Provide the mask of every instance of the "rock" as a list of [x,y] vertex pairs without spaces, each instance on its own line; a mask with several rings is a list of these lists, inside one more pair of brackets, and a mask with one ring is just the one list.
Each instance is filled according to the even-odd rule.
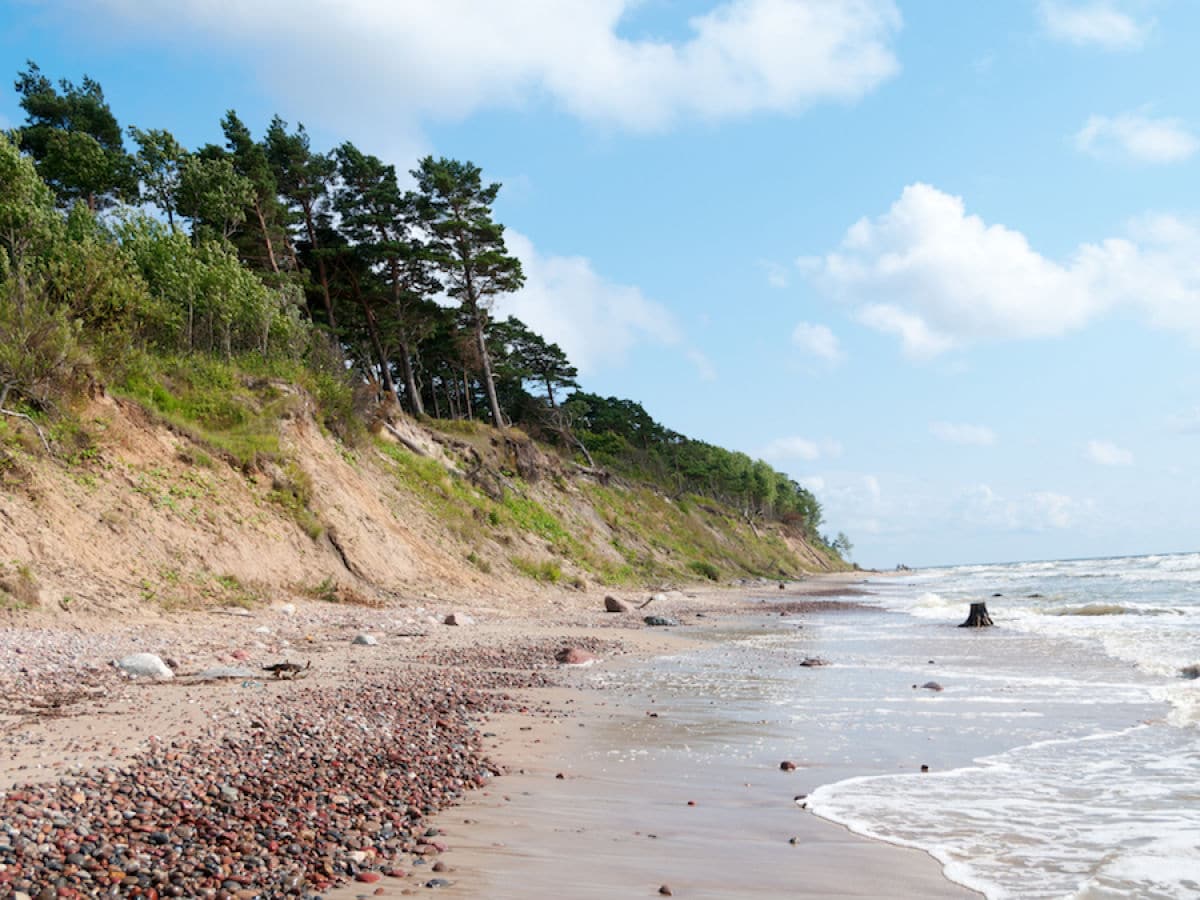
[[452,882],[441,878],[435,878],[425,882],[425,888],[438,888],[451,886]]
[[802,667],[821,667],[829,665],[828,661],[819,657],[812,657],[806,658],[799,664]]
[[919,770],[923,773],[927,773],[931,770],[929,770],[929,766],[926,764],[922,764]]
[[374,646],[378,644],[378,640],[372,635],[365,633],[361,633],[352,640],[352,645],[370,646]]
[[649,626],[662,627],[677,626],[679,622],[669,617],[654,615],[644,617],[645,624]]
[[622,613],[630,611],[630,606],[625,602],[610,595],[605,597],[605,611],[611,613]]
[[666,896],[672,896],[673,892],[669,886],[664,883],[659,889],[658,894]]
[[797,767],[795,763],[789,760],[783,760],[779,766],[780,770],[785,771],[794,771]]
[[945,689],[937,681],[930,681],[921,685],[921,688],[936,692],[940,692]]
[[249,652],[239,649],[234,651],[230,654],[233,659],[240,661],[246,661],[249,657]]
[[364,883],[375,883],[381,880],[382,876],[379,872],[371,871],[360,871],[355,876],[356,881]]
[[597,658],[589,652],[578,647],[573,646],[559,650],[555,656],[556,661],[561,664],[572,665],[582,665],[595,662]]
[[471,616],[459,613],[451,613],[444,618],[443,623],[448,626],[467,626],[474,625],[475,621]]
[[665,602],[667,598],[665,593],[655,593],[646,601],[647,605],[650,602]]
[[1182,668],[1178,671],[1181,677],[1192,680],[1200,679],[1200,664],[1193,664]]
[[168,665],[157,655],[149,653],[137,653],[125,657],[115,662],[116,667],[128,676],[133,677],[151,678],[161,680],[168,680],[174,677],[174,673]]
[[295,614],[296,608],[294,604],[290,603],[286,603],[279,607],[279,612],[283,615],[290,616]]

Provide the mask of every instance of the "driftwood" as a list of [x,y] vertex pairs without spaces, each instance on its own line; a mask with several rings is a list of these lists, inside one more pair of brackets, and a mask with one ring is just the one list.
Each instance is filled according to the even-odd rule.
[[50,453],[50,446],[42,430],[34,419],[28,415],[17,411],[0,408],[0,414],[16,418],[20,418],[29,422],[36,432],[47,453]]
[[279,662],[260,667],[266,671],[272,672],[275,678],[293,679],[299,677],[304,677],[311,666],[311,659],[303,666],[289,661]]
[[986,602],[971,602],[968,617],[966,621],[961,623],[959,627],[988,627],[994,624],[987,610]]
[[426,450],[408,439],[397,429],[388,422],[382,421],[382,426],[405,447],[415,454],[421,457],[429,457],[430,455]]

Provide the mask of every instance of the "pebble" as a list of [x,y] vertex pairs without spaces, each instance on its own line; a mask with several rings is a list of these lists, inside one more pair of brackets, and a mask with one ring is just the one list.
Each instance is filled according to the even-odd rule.
[[[446,850],[426,825],[428,817],[459,800],[466,791],[484,784],[497,767],[485,758],[478,727],[487,715],[513,707],[505,690],[547,683],[535,668],[546,666],[562,640],[520,642],[479,652],[495,669],[475,665],[388,672],[362,671],[351,685],[299,684],[293,691],[239,695],[237,719],[216,721],[191,736],[165,736],[131,759],[90,769],[80,768],[58,782],[18,785],[0,795],[0,896],[41,900],[37,891],[48,885],[56,898],[115,896],[221,898],[316,897],[340,883],[405,876],[391,861]],[[64,683],[88,682],[119,688],[122,683],[112,668],[82,678],[73,673]],[[13,666],[15,682],[27,686],[34,677]],[[471,648],[456,648],[447,655],[471,655]],[[428,887],[448,886],[446,879],[431,879]],[[0,677],[8,662],[0,655]],[[579,642],[590,649],[605,643]]]

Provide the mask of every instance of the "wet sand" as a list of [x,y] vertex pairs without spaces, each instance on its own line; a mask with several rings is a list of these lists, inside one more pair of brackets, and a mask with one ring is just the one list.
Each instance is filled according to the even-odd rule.
[[[653,896],[666,884],[674,896],[701,898],[849,897],[862,898],[959,898],[980,896],[945,879],[938,863],[923,853],[866,840],[810,814],[794,800],[836,774],[815,770],[782,771],[776,758],[742,766],[681,765],[647,753],[637,743],[663,740],[661,724],[671,716],[670,705],[643,706],[602,692],[541,689],[530,692],[555,708],[572,711],[568,716],[531,722],[527,717],[502,715],[491,724],[493,755],[517,768],[435,820],[450,849],[442,856],[443,873],[416,874],[416,878],[440,877],[453,883],[439,892],[449,897],[528,898],[597,898]],[[356,896],[350,889],[333,896]]]

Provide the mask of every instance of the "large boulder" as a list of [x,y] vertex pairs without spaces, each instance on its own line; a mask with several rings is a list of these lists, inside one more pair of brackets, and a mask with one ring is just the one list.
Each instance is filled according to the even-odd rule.
[[121,672],[130,677],[141,678],[149,678],[159,680],[168,680],[174,677],[174,672],[158,655],[150,653],[136,653],[115,661],[115,665]]
[[622,613],[629,612],[631,608],[629,604],[610,595],[605,597],[604,601],[605,605],[605,611],[611,613]]

